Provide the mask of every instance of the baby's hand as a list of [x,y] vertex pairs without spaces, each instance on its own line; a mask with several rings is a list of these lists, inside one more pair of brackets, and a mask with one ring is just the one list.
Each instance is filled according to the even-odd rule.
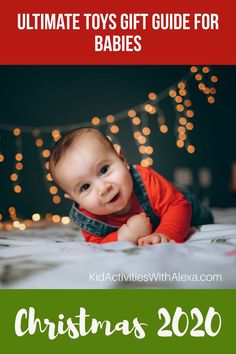
[[150,220],[146,215],[144,212],[141,213],[133,216],[128,219],[127,223],[121,226],[118,231],[118,240],[121,241],[130,241],[136,243],[140,237],[143,237],[149,234],[152,230],[152,226],[150,222]]
[[155,233],[148,235],[144,237],[139,238],[138,241],[138,245],[141,246],[146,244],[150,244],[167,243],[176,243],[174,242],[176,241],[172,240],[165,235],[160,233]]
[[150,234],[152,230],[152,226],[149,219],[143,211],[142,213],[135,215],[129,218],[126,224],[130,231],[132,233],[136,234],[138,238],[143,237]]

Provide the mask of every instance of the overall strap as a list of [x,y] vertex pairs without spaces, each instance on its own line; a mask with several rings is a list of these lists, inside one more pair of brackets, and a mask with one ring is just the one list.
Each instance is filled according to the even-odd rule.
[[90,217],[84,214],[78,209],[78,205],[77,203],[73,203],[71,210],[69,215],[72,220],[77,224],[84,230],[97,236],[104,237],[108,234],[110,233],[118,230],[118,227],[113,226],[97,220]]
[[159,224],[160,223],[160,219],[155,213],[151,205],[144,185],[140,174],[136,169],[134,166],[130,165],[130,172],[133,178],[134,190],[135,195],[139,203],[143,210],[150,219],[151,223],[153,227],[153,232]]

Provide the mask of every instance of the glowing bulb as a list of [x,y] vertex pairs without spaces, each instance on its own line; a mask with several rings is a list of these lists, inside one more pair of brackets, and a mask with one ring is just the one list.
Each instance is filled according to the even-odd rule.
[[8,211],[10,215],[11,214],[15,214],[16,213],[16,209],[13,207],[9,207]]
[[185,83],[183,82],[179,82],[178,87],[180,89],[184,89],[185,87]]
[[180,141],[181,140],[186,140],[187,139],[187,135],[185,133],[181,133],[178,135]]
[[23,223],[19,225],[19,230],[24,231],[26,228],[25,223],[24,225]]
[[178,132],[183,134],[183,132],[184,134],[186,130],[185,127],[181,126],[179,127],[178,128]]
[[164,124],[160,126],[160,131],[163,133],[167,133],[168,132],[168,128],[167,125]]
[[186,114],[188,116],[186,117],[192,118],[194,115],[194,111],[192,110],[187,110]]
[[187,151],[192,154],[193,153],[195,152],[195,147],[193,145],[189,145],[187,148]]
[[184,104],[186,107],[190,107],[192,104],[191,100],[187,99],[185,101],[184,99]]
[[58,188],[55,186],[51,186],[49,190],[51,194],[56,194],[58,192]]
[[176,95],[175,100],[177,103],[181,103],[183,100],[184,99],[180,96],[177,96]]
[[181,125],[185,125],[187,123],[187,119],[185,117],[181,117],[179,120],[179,122]]
[[185,89],[181,89],[180,91],[179,89],[179,93],[181,96],[185,96],[187,93],[187,91]]
[[13,226],[16,228],[19,228],[20,224],[21,223],[17,220],[13,222]]
[[148,163],[146,159],[142,159],[141,162],[141,166],[146,167],[148,166]]
[[154,107],[150,104],[146,104],[144,107],[145,111],[151,113],[152,112]]
[[211,104],[213,104],[215,102],[215,98],[213,96],[209,96],[208,98],[208,102]]
[[46,149],[44,150],[43,150],[42,154],[44,158],[48,158],[50,155],[50,150]]
[[147,161],[147,166],[151,166],[153,163],[153,159],[149,157],[145,160]]
[[23,168],[23,163],[19,162],[18,163],[17,162],[15,166],[17,170],[22,170]]
[[140,136],[138,139],[138,142],[141,144],[145,144],[146,142],[146,138],[144,136]]
[[132,109],[133,110],[129,110],[128,112],[128,116],[131,118],[134,118],[136,115],[136,111]]
[[14,128],[13,131],[13,135],[18,136],[21,134],[21,130],[18,128]]
[[176,91],[172,89],[172,90],[169,91],[169,96],[173,98],[176,96]]
[[138,117],[136,117],[132,119],[132,123],[135,125],[139,125],[141,122],[140,118]]
[[151,100],[156,100],[157,98],[157,97],[156,93],[152,92],[151,91],[148,95],[148,98]]
[[65,216],[66,217],[62,217],[61,220],[62,223],[65,224],[65,225],[70,223],[70,218]]
[[136,132],[135,131],[133,135],[136,140],[142,135],[141,132],[137,131]]
[[93,117],[91,123],[92,121],[92,124],[96,126],[100,124],[100,118],[97,117]]
[[156,113],[157,110],[156,109],[153,105],[149,110],[148,113],[152,115]]
[[195,77],[196,80],[198,81],[202,80],[202,75],[200,74],[196,74]]
[[205,88],[205,84],[203,83],[199,83],[198,86],[199,90],[204,90]]
[[48,181],[53,181],[53,179],[50,173],[47,173],[46,177]]
[[53,201],[55,204],[59,204],[61,201],[61,197],[57,195],[55,196],[53,196]]
[[145,126],[142,130],[143,134],[146,135],[150,135],[151,131],[150,128],[146,127]]
[[215,83],[218,81],[218,77],[214,75],[212,77],[211,75],[211,80],[214,84]]
[[41,147],[43,144],[43,140],[41,138],[37,138],[39,139],[36,139],[36,145],[37,147]]
[[4,155],[2,154],[0,154],[0,163],[4,161]]
[[202,72],[206,74],[207,73],[210,71],[208,67],[206,66],[205,65],[202,69]]
[[120,151],[121,146],[118,144],[113,144],[114,147],[116,151]]
[[117,134],[119,131],[119,127],[116,125],[112,125],[110,128],[110,129],[113,134]]
[[146,147],[143,145],[139,147],[139,152],[142,154],[144,154],[146,150]]
[[184,110],[184,105],[180,104],[179,103],[176,107],[176,110],[179,112],[183,112]]
[[54,129],[51,134],[52,134],[52,137],[55,138],[59,137],[60,135],[60,131],[56,129]]
[[20,193],[22,190],[21,186],[20,185],[16,185],[15,187],[14,185],[14,190],[16,193]]
[[198,70],[196,66],[192,66],[190,69],[190,70],[192,73],[196,73],[197,71]]
[[182,140],[178,140],[177,139],[176,144],[178,148],[182,148],[184,145],[184,141]]
[[203,89],[204,94],[208,94],[207,95],[210,93],[210,88],[206,87]]
[[61,219],[59,215],[53,215],[52,217],[52,221],[55,223],[59,223]]
[[32,220],[34,221],[38,221],[42,218],[41,217],[39,213],[34,213],[32,216]]
[[106,121],[109,123],[113,123],[115,121],[115,117],[113,115],[109,115],[106,117]]
[[15,156],[15,158],[17,161],[21,161],[23,159],[23,155],[21,153],[17,153]]
[[146,153],[150,155],[151,154],[153,153],[153,148],[151,146],[147,146],[145,150]]
[[193,127],[193,123],[189,122],[186,124],[187,131],[188,130],[192,130],[194,126]]

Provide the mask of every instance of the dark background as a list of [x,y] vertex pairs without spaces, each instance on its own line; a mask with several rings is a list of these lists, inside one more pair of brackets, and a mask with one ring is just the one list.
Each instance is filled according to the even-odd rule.
[[[147,93],[153,91],[158,94],[180,80],[189,70],[190,66],[0,66],[0,123],[31,126],[56,126],[90,121],[93,116],[103,117],[109,114],[114,114],[132,107],[147,100]],[[211,105],[207,102],[206,96],[197,89],[197,83],[194,79],[189,83],[191,99],[195,113],[193,120],[195,128],[189,135],[192,143],[196,146],[196,153],[192,154],[187,153],[185,149],[177,149],[175,142],[174,127],[175,117],[172,102],[168,99],[164,100],[162,106],[170,129],[167,134],[160,134],[156,120],[149,121],[152,132],[150,138],[154,151],[154,168],[171,181],[176,167],[190,167],[194,178],[193,190],[198,193],[198,172],[201,167],[208,167],[212,174],[212,184],[208,191],[211,206],[226,207],[235,205],[235,198],[229,190],[231,167],[232,161],[236,161],[236,122],[234,108],[236,98],[235,94],[236,66],[212,66],[212,73],[219,77],[219,81],[216,85],[217,91],[215,104]],[[5,160],[0,165],[0,198],[1,202],[0,213],[7,217],[7,211],[10,206],[14,206],[21,217],[30,217],[35,212],[43,213],[50,212],[66,215],[71,204],[63,199],[60,205],[53,204],[43,181],[43,173],[33,138],[31,134],[23,134],[24,169],[21,175],[22,193],[18,194],[14,193],[9,177],[13,170],[15,150],[15,139],[11,133],[0,129],[0,150],[5,156]],[[138,163],[141,159],[133,140],[130,126],[125,119],[119,123],[120,129],[119,138],[127,157],[131,163]]]

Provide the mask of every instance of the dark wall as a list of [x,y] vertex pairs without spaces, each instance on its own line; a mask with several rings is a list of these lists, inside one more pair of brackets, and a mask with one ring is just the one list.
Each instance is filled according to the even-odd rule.
[[[189,71],[189,66],[0,66],[0,123],[6,123],[15,125],[46,126],[54,126],[77,123],[88,121],[94,116],[102,117],[108,114],[114,114],[129,108],[146,100],[148,92],[153,91],[158,93],[164,90],[182,78]],[[149,122],[152,128],[151,142],[154,148],[154,167],[168,179],[172,180],[175,167],[190,167],[195,180],[194,187],[198,191],[197,173],[200,167],[207,167],[211,170],[213,178],[209,193],[212,206],[231,207],[234,202],[229,190],[229,184],[231,163],[236,160],[236,122],[234,109],[235,95],[236,66],[216,66],[211,69],[219,78],[217,85],[216,103],[212,105],[207,104],[206,98],[196,87],[196,83],[193,79],[190,85],[190,92],[194,110],[196,114],[194,118],[195,129],[190,133],[191,140],[197,149],[196,153],[191,155],[184,150],[177,149],[173,130],[175,117],[171,102],[167,100],[163,103],[168,123],[171,128],[167,134],[161,134],[158,130],[156,121]],[[24,191],[18,195],[13,192],[9,177],[13,168],[15,148],[15,142],[11,133],[1,130],[0,149],[6,156],[5,161],[0,164],[0,177],[1,183],[0,196],[1,204],[0,213],[6,213],[9,206],[15,206],[18,212],[25,217],[30,217],[33,212],[38,212],[42,213],[50,211],[62,214],[66,214],[69,207],[67,200],[58,206],[53,204],[43,182],[43,175],[36,149],[31,134],[23,134],[23,146],[25,167],[22,174]],[[120,139],[126,154],[131,163],[138,162],[140,158],[135,145],[131,140],[131,135],[126,122],[122,120],[120,124],[121,130]]]

